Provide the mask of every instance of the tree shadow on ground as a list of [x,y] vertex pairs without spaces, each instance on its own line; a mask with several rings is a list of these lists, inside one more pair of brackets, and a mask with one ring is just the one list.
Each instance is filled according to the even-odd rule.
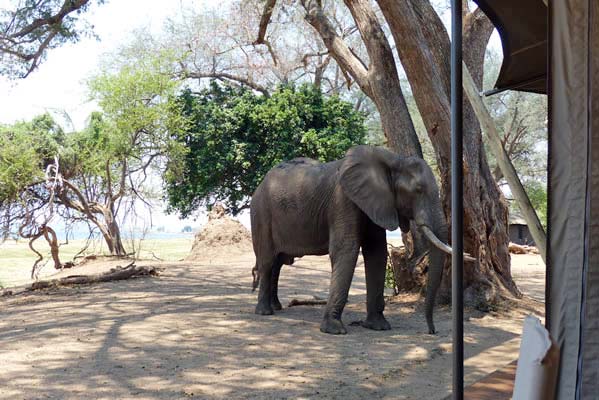
[[[344,318],[350,334],[343,336],[324,335],[318,331],[323,307],[290,307],[272,316],[258,316],[253,313],[256,297],[251,291],[251,265],[233,260],[217,264],[163,264],[165,271],[159,279],[146,278],[50,291],[0,300],[0,342],[3,367],[0,371],[0,398],[31,399],[91,399],[110,398],[171,399],[192,398],[271,399],[294,398],[348,398],[441,399],[448,393],[451,383],[450,327],[451,317],[448,307],[437,308],[436,319],[440,334],[428,336],[419,298],[413,296],[388,304],[386,314],[394,329],[383,332],[370,331],[348,323],[365,317],[365,289],[363,269],[358,266]],[[325,259],[312,258],[283,269],[280,288],[283,303],[297,295],[327,297],[330,267]],[[471,311],[467,324],[467,358],[492,352],[498,344],[515,340],[517,333],[498,319],[483,327],[479,320],[487,317]],[[475,361],[469,372],[483,374],[489,367],[479,367]]]

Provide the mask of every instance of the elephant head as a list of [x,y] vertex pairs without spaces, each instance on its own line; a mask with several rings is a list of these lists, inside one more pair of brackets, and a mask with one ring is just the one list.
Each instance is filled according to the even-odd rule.
[[411,219],[421,229],[432,245],[429,252],[429,262],[425,310],[425,314],[430,334],[434,333],[433,310],[437,291],[441,282],[445,255],[443,251],[451,253],[451,249],[446,243],[448,235],[446,222],[439,198],[439,191],[433,173],[424,160],[414,157],[400,157],[382,147],[358,146],[349,150],[339,170],[341,187],[345,194],[377,225],[391,231],[399,227],[405,232],[409,231]]

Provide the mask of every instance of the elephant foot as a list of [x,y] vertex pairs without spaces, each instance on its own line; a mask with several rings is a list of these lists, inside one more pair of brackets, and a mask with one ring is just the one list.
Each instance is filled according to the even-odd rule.
[[283,309],[283,307],[277,296],[273,296],[275,297],[271,297],[270,301],[270,305],[274,311],[279,311]]
[[271,300],[271,305],[272,309],[277,311],[282,310],[283,307],[278,298],[274,298],[276,299]]
[[434,326],[430,327],[432,326],[429,326],[429,331],[428,333],[432,335],[436,334],[437,333]]
[[385,318],[381,312],[380,314],[376,314],[368,315],[366,320],[360,324],[365,328],[379,331],[384,330],[390,330],[391,326]]
[[261,303],[259,303],[256,305],[255,312],[256,314],[261,315],[270,315],[274,314],[273,308],[272,308],[270,304],[265,305]]
[[321,323],[320,327],[320,331],[324,333],[339,335],[340,334],[347,334],[347,331],[343,324],[341,320],[332,318],[325,317]]

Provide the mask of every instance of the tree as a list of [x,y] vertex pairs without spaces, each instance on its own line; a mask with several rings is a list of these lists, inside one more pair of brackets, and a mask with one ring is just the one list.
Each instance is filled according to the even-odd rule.
[[[450,48],[449,37],[441,18],[428,0],[377,0],[378,8],[394,41],[399,59],[408,79],[414,99],[436,154],[445,211],[448,216],[450,207],[450,182],[449,171],[450,149],[450,95],[449,72]],[[479,260],[465,265],[465,299],[472,304],[483,306],[499,299],[505,294],[519,294],[510,273],[507,226],[507,205],[493,178],[481,145],[482,141],[480,126],[469,104],[466,100],[464,106],[464,183],[465,249]],[[374,79],[388,80],[393,73],[387,65],[380,65],[385,58],[377,55],[386,42],[385,29],[380,29],[381,19],[369,0],[345,0],[344,3],[351,13],[368,53],[368,63],[357,57],[338,32],[328,23],[323,1],[314,0],[301,1],[306,20],[318,33],[331,55],[346,73],[352,75],[362,89],[376,104],[381,116],[381,123],[395,109],[400,116],[405,114],[397,104],[399,92],[382,91],[379,98],[371,92],[363,69],[380,71]],[[464,19],[464,58],[479,88],[482,83],[484,54],[493,26],[479,8],[471,12],[466,3]],[[406,118],[389,125],[393,128],[384,133],[398,136],[397,143],[409,143],[413,123]],[[444,279],[444,293],[449,294],[449,279]],[[389,113],[381,112],[381,107],[389,107]],[[268,31],[259,26],[259,32]]]
[[[94,2],[93,0],[26,0],[15,2],[13,10],[5,9],[0,10],[0,73],[12,77],[26,77],[41,64],[46,57],[47,51],[68,42],[75,42],[79,40],[82,34],[91,34],[91,27],[79,22],[79,16],[87,11]],[[95,0],[96,4],[101,4],[105,0]]]
[[[3,152],[9,156],[0,158],[0,180],[14,183],[1,193],[0,203],[4,212],[0,216],[8,218],[0,226],[17,227],[22,234],[24,227],[37,232],[47,224],[53,215],[68,221],[84,221],[99,230],[112,255],[125,255],[118,219],[131,208],[135,200],[146,202],[145,184],[151,168],[158,167],[167,153],[175,154],[178,144],[169,140],[169,133],[173,126],[185,126],[174,96],[178,84],[162,71],[165,60],[158,57],[136,66],[121,66],[115,71],[102,73],[89,81],[90,91],[104,112],[92,114],[87,128],[80,132],[66,133],[55,124],[49,115],[36,118],[30,123],[18,123],[3,130],[0,140],[7,145]],[[23,169],[16,169],[11,165],[25,165]],[[18,152],[30,145],[33,150]],[[42,217],[49,212],[50,218]]]
[[348,103],[335,96],[325,97],[315,86],[281,86],[269,96],[258,95],[250,89],[231,85],[220,85],[214,82],[208,88],[198,93],[187,90],[180,97],[184,114],[190,121],[188,128],[174,132],[173,139],[186,146],[188,152],[179,160],[174,157],[165,176],[168,203],[170,211],[177,211],[185,217],[202,205],[210,206],[219,201],[225,203],[229,211],[236,214],[249,206],[250,196],[268,171],[278,163],[300,156],[305,156],[325,161],[341,158],[350,146],[364,142],[366,134],[363,116]]
[[[485,98],[488,107],[500,131],[504,149],[516,168],[521,179],[527,187],[528,182],[545,182],[547,167],[547,96],[537,94],[511,91],[506,91],[499,94]],[[495,79],[500,67],[500,56],[492,51],[488,51],[486,57],[486,64],[489,72],[484,79],[490,82]],[[495,179],[498,183],[502,183],[503,177],[492,156],[487,153]]]
[[[414,97],[436,152],[444,195],[444,204],[448,215],[450,207],[450,179],[449,170],[450,148],[450,97],[449,72],[450,46],[448,32],[429,1],[425,0],[392,2],[387,0],[379,0],[378,3],[394,37],[400,59],[410,83]],[[484,306],[499,299],[505,294],[519,294],[511,276],[507,228],[507,210],[506,203],[492,176],[483,150],[480,126],[469,103],[466,99],[464,105],[464,217],[465,227],[464,238],[466,250],[477,258],[478,263],[466,263],[464,276],[465,296],[470,303]],[[479,88],[482,84],[484,54],[493,26],[480,9],[470,11],[466,3],[463,26],[464,36],[464,60]],[[445,279],[445,285],[449,293],[449,279]]]
[[526,190],[532,204],[535,209],[544,228],[547,229],[548,204],[547,201],[547,186],[543,182],[535,181],[529,181],[526,186]]
[[3,239],[16,234],[29,240],[29,247],[38,257],[32,268],[32,278],[35,274],[36,268],[43,258],[42,254],[35,250],[33,243],[40,238],[44,237],[49,244],[55,267],[59,269],[62,265],[58,253],[58,245],[56,233],[50,226],[53,210],[51,206],[46,207],[35,199],[41,196],[53,197],[55,193],[55,186],[47,181],[54,171],[51,167],[53,158],[64,142],[65,138],[64,132],[52,119],[49,115],[45,114],[35,118],[29,123],[20,122],[11,127],[0,127],[0,189],[0,221]]

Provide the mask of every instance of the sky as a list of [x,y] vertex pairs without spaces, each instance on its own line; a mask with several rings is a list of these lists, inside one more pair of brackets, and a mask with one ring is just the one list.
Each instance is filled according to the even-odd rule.
[[[101,5],[94,5],[83,17],[94,26],[94,31],[99,39],[85,38],[74,44],[67,44],[48,52],[47,60],[35,71],[25,79],[13,81],[0,77],[0,117],[0,123],[10,123],[18,120],[27,119],[44,112],[66,112],[73,121],[75,129],[81,129],[90,111],[94,110],[94,104],[88,101],[85,84],[85,79],[97,72],[97,67],[106,55],[115,50],[128,39],[128,35],[137,28],[146,27],[151,31],[158,33],[167,17],[176,15],[183,8],[193,5],[197,7],[213,7],[221,2],[212,0],[109,0]],[[0,0],[1,9],[14,1]]]
[[[100,6],[94,5],[85,15],[85,19],[94,26],[94,31],[98,38],[83,38],[78,43],[64,45],[49,52],[46,61],[25,79],[12,81],[0,76],[0,124],[9,124],[19,120],[27,120],[47,111],[53,114],[67,130],[78,130],[83,128],[90,113],[98,108],[88,98],[85,81],[96,72],[103,58],[127,41],[130,33],[136,29],[143,27],[155,33],[159,33],[166,19],[174,16],[182,10],[192,6],[196,9],[200,7],[212,8],[222,5],[223,1],[213,0],[109,0]],[[166,231],[179,232],[186,225],[197,227],[205,222],[206,217],[203,213],[186,220],[181,220],[175,215],[167,215],[163,212],[164,204],[158,204],[152,212],[152,220],[154,228],[165,227]],[[0,9],[9,7],[14,1],[0,0]],[[243,224],[249,227],[249,217],[244,214],[239,218]],[[62,113],[68,114],[69,118],[61,120]]]
[[[83,38],[77,43],[64,45],[49,52],[46,61],[25,79],[11,81],[0,76],[0,124],[9,124],[19,120],[26,120],[48,111],[54,115],[66,130],[79,130],[83,128],[90,113],[98,107],[88,99],[85,80],[96,72],[103,59],[125,42],[133,31],[142,27],[158,34],[168,17],[174,17],[186,8],[205,9],[217,8],[229,0],[107,0],[103,5],[94,5],[83,17],[94,27],[94,31],[98,38]],[[180,231],[184,225],[197,226],[205,221],[205,215],[199,215],[197,220],[188,220],[180,221],[175,215],[165,215],[162,211],[163,206],[159,205],[152,213],[153,226],[158,227],[163,226],[173,231]],[[13,7],[15,0],[0,0],[0,9]],[[240,216],[240,221],[249,227],[249,219],[247,213]],[[500,46],[496,32],[491,42],[491,46]]]

